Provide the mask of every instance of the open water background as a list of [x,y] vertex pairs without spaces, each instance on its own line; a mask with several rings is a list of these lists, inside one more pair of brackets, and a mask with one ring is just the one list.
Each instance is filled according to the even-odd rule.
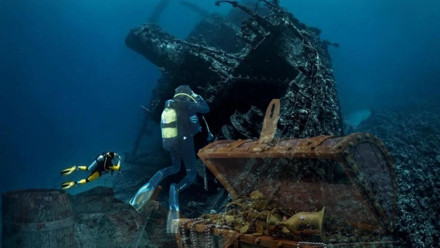
[[[107,150],[124,152],[130,150],[143,116],[143,111],[139,105],[148,103],[149,97],[159,75],[158,69],[142,57],[124,45],[124,39],[130,29],[147,21],[158,0],[0,0],[0,192],[28,188],[43,188],[58,187],[63,180],[59,174],[60,169],[75,164],[89,164],[97,154]],[[287,8],[304,23],[322,30],[321,38],[341,44],[339,48],[329,47],[332,59],[343,111],[346,116],[355,111],[372,110],[389,106],[407,107],[413,105],[438,105],[440,93],[440,0],[360,0],[356,1],[340,0],[280,0],[281,5]],[[158,22],[160,26],[177,37],[184,38],[200,19],[197,15],[182,6],[178,0],[172,0]],[[217,8],[212,0],[191,0],[211,12],[227,13],[230,8],[227,4]]]

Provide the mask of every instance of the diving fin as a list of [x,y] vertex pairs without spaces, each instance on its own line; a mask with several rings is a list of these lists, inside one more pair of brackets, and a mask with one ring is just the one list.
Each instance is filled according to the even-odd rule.
[[69,182],[64,182],[62,185],[62,189],[65,190],[70,188],[76,186],[77,183],[74,181],[67,181]]
[[77,170],[79,168],[76,166],[72,166],[72,167],[62,170],[61,173],[63,176],[68,175]]
[[142,208],[151,198],[153,194],[154,190],[155,189],[150,189],[147,187],[142,187],[136,194],[129,202],[129,204],[133,206],[138,212],[142,212]]
[[179,211],[173,208],[170,208],[168,214],[167,218],[166,231],[167,233],[171,233],[176,234],[178,230],[179,224],[179,220],[180,216]]

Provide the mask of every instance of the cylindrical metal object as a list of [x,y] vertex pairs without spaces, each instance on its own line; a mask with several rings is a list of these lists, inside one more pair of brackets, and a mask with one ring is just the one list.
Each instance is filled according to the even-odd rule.
[[36,247],[49,248],[56,248],[60,247],[69,248],[77,248],[74,236],[74,215],[69,197],[65,191],[49,189],[44,190],[40,189],[38,190],[27,190],[15,191],[4,193],[2,197],[3,215],[3,238],[2,242],[3,248],[32,248]]

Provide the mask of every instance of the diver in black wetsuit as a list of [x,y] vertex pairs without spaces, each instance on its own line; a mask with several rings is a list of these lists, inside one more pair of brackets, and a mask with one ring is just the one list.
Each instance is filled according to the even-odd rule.
[[193,183],[196,178],[196,157],[193,138],[194,135],[201,131],[201,127],[196,113],[207,113],[210,109],[205,100],[200,96],[194,93],[188,85],[182,85],[176,88],[174,98],[166,101],[161,117],[162,144],[164,149],[169,150],[172,161],[172,165],[158,171],[146,184],[142,186],[130,201],[130,203],[136,210],[140,211],[145,204],[149,201],[155,189],[164,178],[179,172],[182,159],[184,163],[186,171],[186,177],[181,180],[178,184],[173,183],[170,188],[169,197],[169,208],[167,226],[167,232],[173,232],[176,230],[171,230],[171,223],[173,219],[178,219],[179,215],[179,203],[178,196],[179,192],[183,190]]
[[117,153],[113,152],[104,152],[96,157],[94,161],[88,166],[73,166],[69,168],[62,170],[61,173],[63,176],[68,175],[78,170],[89,171],[92,173],[86,178],[80,180],[76,182],[72,181],[64,182],[62,185],[62,189],[68,189],[77,185],[78,184],[84,184],[94,180],[98,178],[102,175],[106,173],[111,172],[112,175],[115,170],[120,172],[120,168],[121,158]]

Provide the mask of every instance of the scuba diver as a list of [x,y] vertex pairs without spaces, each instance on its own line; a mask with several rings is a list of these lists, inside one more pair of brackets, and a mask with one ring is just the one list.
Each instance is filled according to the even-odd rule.
[[88,166],[73,166],[69,168],[62,170],[61,173],[64,176],[68,175],[78,170],[86,171],[90,171],[91,173],[87,178],[76,181],[78,182],[72,181],[64,182],[62,185],[62,189],[68,189],[73,187],[79,184],[85,184],[94,180],[98,178],[102,175],[110,171],[113,176],[113,171],[117,171],[120,173],[121,156],[114,152],[104,152],[96,157],[94,161]]
[[[179,218],[179,202],[178,198],[179,192],[185,189],[195,181],[197,172],[196,169],[196,157],[193,136],[201,131],[201,127],[196,113],[208,113],[210,109],[207,103],[201,96],[194,93],[188,85],[181,85],[175,89],[175,94],[173,99],[167,100],[163,111],[161,117],[162,145],[164,149],[169,151],[172,161],[172,165],[158,171],[146,184],[141,187],[130,201],[130,203],[136,210],[140,212],[142,208],[150,199],[155,189],[163,179],[180,171],[181,165],[181,160],[183,160],[186,170],[186,176],[177,184],[171,184],[169,194],[169,209],[167,223],[167,232],[171,233],[175,231],[171,225],[173,220]],[[208,141],[213,138],[207,125],[208,133]]]

